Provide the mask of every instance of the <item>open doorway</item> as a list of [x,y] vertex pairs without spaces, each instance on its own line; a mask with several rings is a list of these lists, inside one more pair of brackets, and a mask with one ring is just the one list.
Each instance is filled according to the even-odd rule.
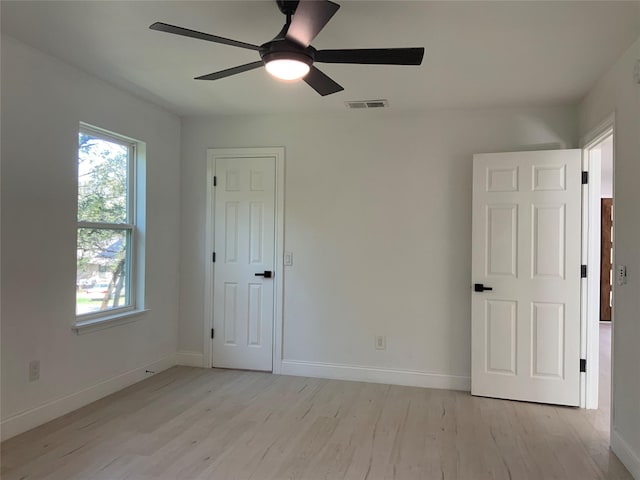
[[612,263],[613,253],[613,138],[613,131],[594,147],[600,150],[601,169],[600,214],[601,221],[600,226],[601,239],[600,246],[600,295],[599,310],[600,314],[599,323],[599,357],[600,361],[599,370],[598,404],[600,409],[610,410],[611,396],[611,338],[613,297],[612,293],[613,281],[613,267]]
[[613,122],[596,134],[584,148],[584,163],[589,175],[585,198],[587,233],[587,253],[585,261],[587,265],[587,300],[586,304],[587,334],[586,356],[587,360],[586,385],[586,407],[601,410],[603,418],[609,418],[611,414],[611,357],[614,319],[613,298],[613,285],[614,197],[614,141]]
[[600,148],[601,166],[601,213],[600,278],[600,317],[599,328],[600,334],[599,339],[600,349],[599,356],[600,360],[599,371],[599,408],[610,411],[611,399],[611,337],[613,296],[612,292],[613,284],[613,197],[613,133],[611,133],[596,146]]

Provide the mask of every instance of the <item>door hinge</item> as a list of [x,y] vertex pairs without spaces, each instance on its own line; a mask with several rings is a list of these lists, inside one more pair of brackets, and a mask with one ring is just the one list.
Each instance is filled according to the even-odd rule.
[[215,262],[216,260],[216,253],[214,252],[212,252],[212,262]]
[[589,172],[587,171],[582,171],[582,183],[583,185],[588,184]]
[[587,278],[587,265],[581,265],[581,278]]
[[215,176],[213,176],[213,185],[214,187],[217,186],[217,177]]
[[586,372],[586,359],[580,359],[580,372]]
[[212,327],[211,332],[211,339],[214,339],[215,335],[215,331]]

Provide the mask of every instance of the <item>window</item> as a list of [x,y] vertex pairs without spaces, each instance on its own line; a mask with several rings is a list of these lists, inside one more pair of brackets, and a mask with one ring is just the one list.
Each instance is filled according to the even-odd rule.
[[81,125],[78,142],[77,178],[78,182],[77,215],[76,317],[78,322],[100,319],[136,309],[136,229],[136,168],[137,142]]

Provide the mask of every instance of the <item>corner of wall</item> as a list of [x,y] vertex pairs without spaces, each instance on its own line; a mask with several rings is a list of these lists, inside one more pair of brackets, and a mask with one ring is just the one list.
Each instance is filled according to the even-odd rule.
[[616,455],[630,472],[634,479],[640,480],[640,458],[633,450],[627,441],[622,437],[616,428],[612,429],[611,442],[611,447]]
[[175,361],[176,365],[196,367],[201,367],[206,368],[204,356],[201,352],[185,351],[178,351],[176,354]]
[[123,373],[97,383],[89,387],[66,396],[52,400],[36,407],[23,411],[4,419],[0,423],[0,440],[5,440],[27,431],[114,393],[149,377],[151,371],[157,374],[177,364],[175,355],[169,355],[151,363]]

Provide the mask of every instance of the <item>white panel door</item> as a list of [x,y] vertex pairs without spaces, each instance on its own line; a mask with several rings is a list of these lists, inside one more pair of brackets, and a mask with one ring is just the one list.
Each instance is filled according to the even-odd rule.
[[215,189],[215,220],[214,245],[216,258],[214,272],[212,363],[214,367],[272,371],[272,342],[274,311],[275,219],[275,175],[276,163],[274,157],[247,158],[216,158],[215,171],[217,182]]
[[[475,155],[473,169],[472,317],[472,395],[576,406],[579,405],[581,228],[581,150],[559,150]],[[478,292],[480,285],[492,289]]]

